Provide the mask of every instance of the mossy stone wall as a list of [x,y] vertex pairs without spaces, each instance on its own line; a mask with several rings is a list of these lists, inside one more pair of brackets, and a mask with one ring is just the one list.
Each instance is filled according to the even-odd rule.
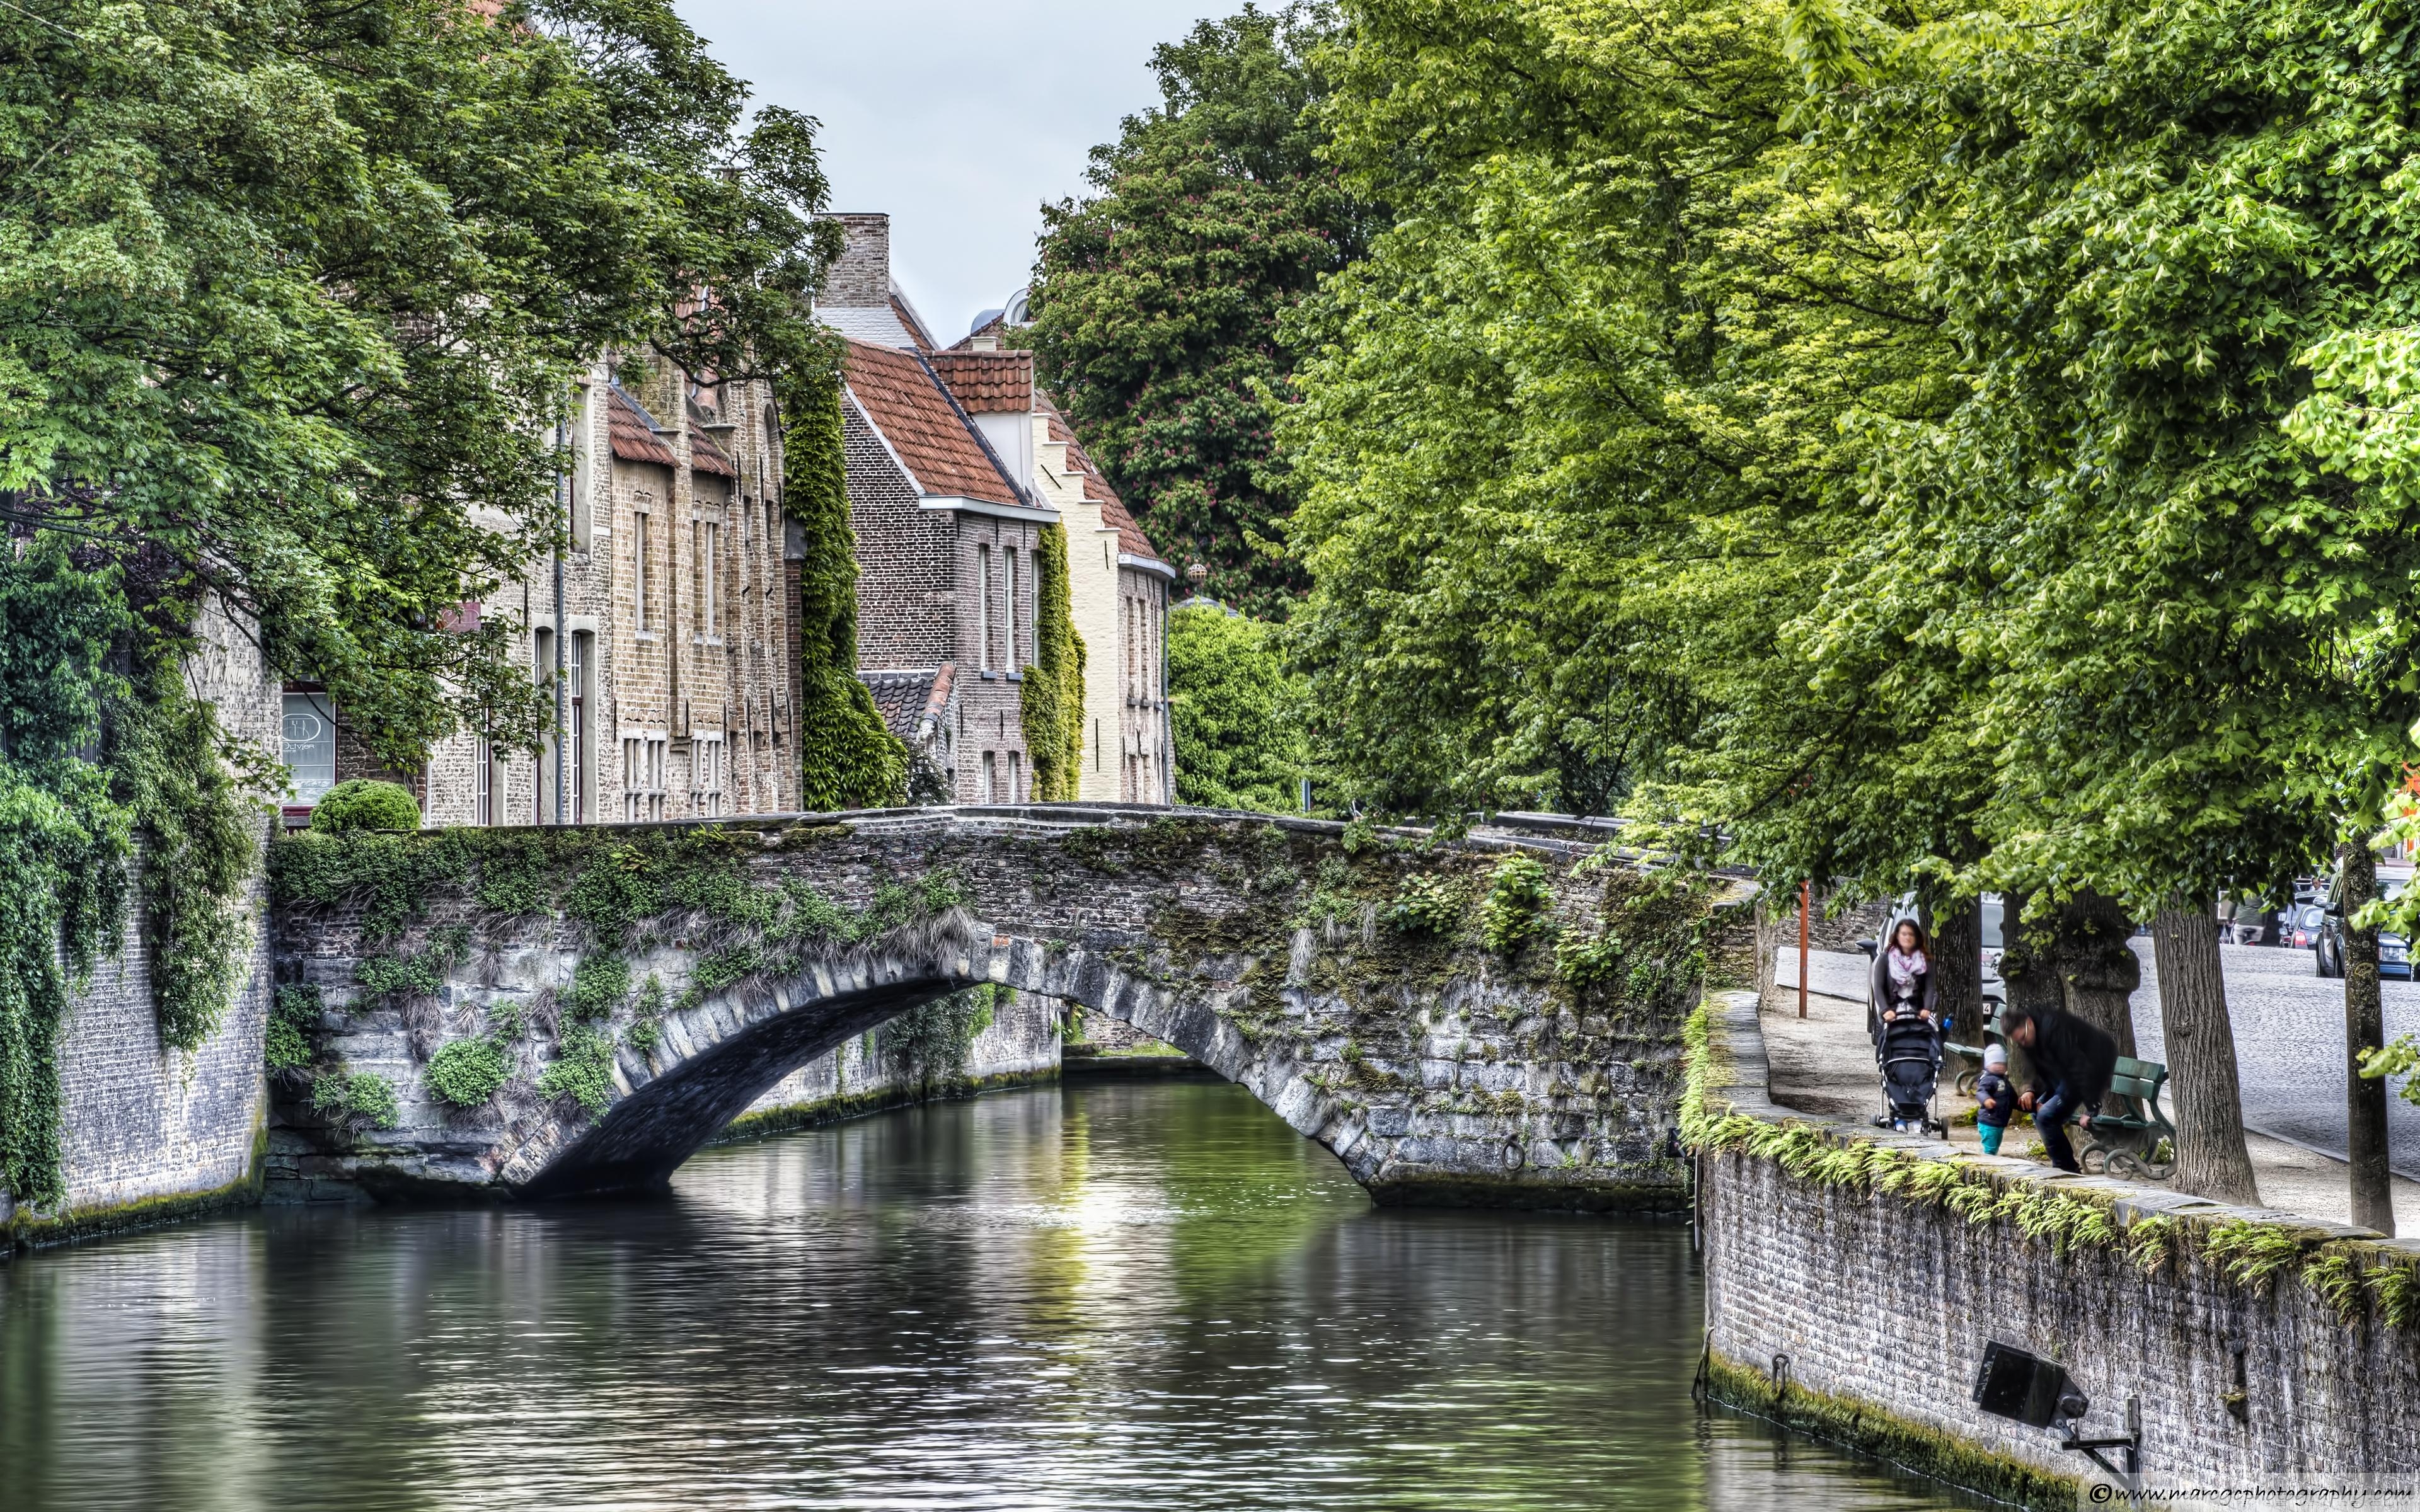
[[[2055,1446],[2055,1435],[1983,1415],[1970,1398],[1985,1344],[1997,1338],[2063,1361],[2092,1400],[2088,1431],[2120,1432],[2129,1396],[2140,1398],[2146,1470],[2153,1486],[2256,1488],[2292,1474],[2410,1476],[2420,1465],[2420,1345],[2405,1289],[2420,1246],[2282,1213],[2228,1208],[2154,1186],[2057,1174],[2029,1162],[1956,1153],[1948,1146],[1772,1104],[1753,994],[1716,995],[1693,1077],[1692,1133],[1699,1134],[1711,1387],[1723,1400],[2007,1500],[2071,1508],[2090,1463]],[[1732,1119],[1798,1132],[1761,1151]]]
[[[294,851],[271,866],[283,890],[275,926],[281,982],[319,989],[315,1055],[393,1082],[402,1113],[393,1129],[337,1126],[286,1094],[280,1116],[357,1180],[401,1193],[485,1190],[532,1195],[654,1182],[788,1073],[917,1003],[986,980],[1087,1007],[1138,1026],[1251,1089],[1296,1129],[1331,1149],[1380,1200],[1680,1211],[1687,1204],[1686,1167],[1677,1145],[1682,1021],[1707,962],[1713,884],[1580,863],[1587,846],[1492,837],[1442,844],[1303,821],[1082,806],[876,812],[807,823],[768,821],[544,837],[324,837],[295,844],[364,846],[363,852]],[[535,1094],[566,1049],[559,1005],[589,998],[602,897],[675,842],[728,872],[698,898],[812,897],[839,915],[875,911],[887,894],[946,897],[953,905],[761,971],[710,907],[615,919],[616,995],[591,1022],[613,1042],[611,1086],[594,1109]],[[520,1072],[490,1108],[446,1109],[425,1094],[426,1055],[449,1037],[516,1030]],[[1487,948],[1481,924],[1504,857],[1519,849],[1544,863],[1539,924],[1510,952]],[[362,985],[365,963],[385,960],[372,980],[418,984],[374,995]],[[652,1012],[636,983],[660,988]]]

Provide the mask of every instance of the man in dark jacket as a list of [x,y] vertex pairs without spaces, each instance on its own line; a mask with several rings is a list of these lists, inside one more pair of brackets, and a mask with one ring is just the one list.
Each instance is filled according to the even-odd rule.
[[2035,1080],[2019,1099],[2019,1106],[2033,1111],[2046,1149],[2055,1167],[2071,1173],[2082,1169],[2063,1126],[2070,1117],[2076,1118],[2079,1127],[2088,1129],[2099,1103],[2109,1089],[2118,1054],[2116,1040],[2100,1028],[2062,1010],[2010,1009],[2005,1018],[2008,1038],[2029,1055]]

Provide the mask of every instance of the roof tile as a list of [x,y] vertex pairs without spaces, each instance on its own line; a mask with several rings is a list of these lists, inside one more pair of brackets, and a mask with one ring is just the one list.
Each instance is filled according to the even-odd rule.
[[1033,406],[1033,364],[1031,351],[946,351],[930,353],[928,359],[935,371],[970,413],[1011,413],[1030,411]]
[[960,497],[1004,504],[1026,503],[1009,485],[969,426],[913,354],[850,341],[845,371],[848,392],[928,495]]
[[624,460],[653,463],[668,467],[677,467],[676,457],[661,438],[660,427],[618,383],[609,389],[609,438],[613,455]]

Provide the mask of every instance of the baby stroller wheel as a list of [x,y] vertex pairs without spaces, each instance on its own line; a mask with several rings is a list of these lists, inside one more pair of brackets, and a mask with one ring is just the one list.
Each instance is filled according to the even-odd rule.
[[1924,1126],[1925,1130],[1935,1137],[1946,1140],[1948,1136],[1948,1127],[1945,1120],[1934,1119],[1927,1122]]

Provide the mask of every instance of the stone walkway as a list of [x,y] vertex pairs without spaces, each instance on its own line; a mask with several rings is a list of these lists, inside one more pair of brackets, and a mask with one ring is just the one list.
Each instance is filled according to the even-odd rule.
[[[1797,1019],[1795,988],[1776,986],[1764,1002],[1762,1019],[1774,1102],[1808,1112],[1869,1117],[1881,1110],[1880,1085],[1865,1026],[1864,1000],[1810,992],[1808,1018]],[[2339,1161],[2278,1138],[2251,1134],[2247,1140],[2264,1204],[2340,1224],[2350,1216],[2346,1166]],[[1946,1073],[1937,1104],[1944,1118],[1952,1120],[1951,1143],[1980,1151],[1973,1124],[1955,1121],[1974,1107],[1972,1099],[1956,1094]],[[2420,1184],[2398,1176],[2392,1181],[2398,1231],[2420,1234]],[[2029,1122],[2012,1125],[2000,1153],[2023,1156],[2038,1139]],[[1820,963],[1809,971],[1812,986],[1833,985],[1834,981]],[[2145,1038],[2144,999],[2153,994],[2137,993],[2137,1039]],[[2242,948],[2258,954],[2284,955],[2288,952]]]

